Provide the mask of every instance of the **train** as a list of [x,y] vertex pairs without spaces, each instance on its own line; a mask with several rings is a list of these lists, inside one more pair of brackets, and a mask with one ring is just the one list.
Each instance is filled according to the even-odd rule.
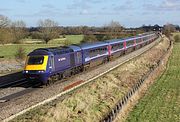
[[158,34],[154,32],[148,32],[150,33],[145,33],[137,35],[132,37],[119,39],[115,39],[98,42],[92,43],[85,43],[77,45],[63,46],[46,48],[42,48],[36,49],[31,52],[27,55],[25,66],[23,72],[24,77],[28,80],[36,80],[41,83],[44,84],[49,84],[52,82],[65,78],[83,71],[95,66],[108,62],[127,53],[128,53],[143,47],[144,46],[149,44],[158,38]]

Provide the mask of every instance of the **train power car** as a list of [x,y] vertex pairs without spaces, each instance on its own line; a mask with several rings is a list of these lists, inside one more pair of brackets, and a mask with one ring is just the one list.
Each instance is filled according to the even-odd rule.
[[43,84],[47,84],[47,83],[55,81],[71,75],[76,74],[85,70],[90,67],[93,67],[111,60],[112,58],[116,58],[126,53],[132,52],[132,51],[140,48],[152,42],[158,37],[157,34],[153,33],[146,33],[140,35],[128,38],[119,39],[115,39],[102,42],[91,43],[87,43],[78,45],[71,45],[67,47],[40,48],[35,50],[28,54],[26,61],[25,67],[23,73],[25,77],[29,80],[37,80]]
[[34,50],[34,51],[29,54],[28,54],[25,67],[23,72],[26,78],[29,80],[37,79],[44,84],[46,84],[48,80],[49,81],[56,80],[60,79],[69,75],[72,75],[69,73],[73,73],[77,71],[74,70],[80,69],[82,65],[82,53],[80,48],[72,46],[71,48],[69,47],[64,47],[46,48],[42,48]]

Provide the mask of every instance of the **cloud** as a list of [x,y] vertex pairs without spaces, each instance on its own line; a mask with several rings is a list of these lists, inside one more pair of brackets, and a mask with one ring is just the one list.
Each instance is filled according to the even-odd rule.
[[84,15],[87,14],[85,15],[89,14],[89,11],[87,9],[83,9],[85,10],[80,11],[80,15]]
[[43,8],[54,9],[55,7],[51,4],[46,4],[42,5]]
[[26,3],[26,0],[16,0],[17,2],[22,3]]
[[101,3],[104,1],[102,0],[87,0],[87,2],[94,4]]
[[144,8],[151,11],[173,11],[178,10],[179,12],[180,8],[180,0],[166,0],[162,1],[159,5],[150,4],[150,3],[148,4],[144,4]]
[[90,9],[91,8],[91,4],[90,6],[89,2],[82,0],[74,0],[73,3],[67,6],[67,9],[72,9],[70,10],[75,9]]
[[55,7],[54,5],[50,4],[43,4],[41,9],[38,11],[32,14],[28,15],[29,16],[36,16],[47,17],[45,16],[50,17],[59,16],[61,13],[62,15],[61,10],[61,9]]
[[134,2],[131,0],[127,0],[126,2],[121,4],[117,5],[117,2],[116,4],[112,4],[112,6],[115,6],[113,8],[115,11],[120,10],[130,10],[134,9],[134,7],[132,3]]
[[11,11],[11,9],[5,8],[0,8],[0,13]]

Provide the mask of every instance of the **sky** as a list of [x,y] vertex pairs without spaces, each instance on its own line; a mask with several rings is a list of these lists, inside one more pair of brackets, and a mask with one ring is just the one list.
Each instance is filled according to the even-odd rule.
[[142,24],[148,25],[152,25],[156,24],[163,25],[169,23],[180,25],[180,0],[0,0],[0,15],[6,16],[13,21],[20,20],[24,21],[28,27],[37,26],[39,20],[47,19],[51,19],[57,22],[61,26],[77,26],[81,25],[81,26],[85,25],[90,26],[102,26],[106,25],[112,21],[118,21],[122,25],[126,27],[138,27],[144,25]]

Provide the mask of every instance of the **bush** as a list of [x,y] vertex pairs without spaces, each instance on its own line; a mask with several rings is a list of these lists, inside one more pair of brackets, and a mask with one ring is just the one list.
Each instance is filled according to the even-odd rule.
[[68,46],[71,45],[71,41],[66,39],[65,41],[64,39],[64,46]]
[[63,38],[66,38],[66,35],[62,35]]
[[96,42],[97,40],[96,36],[94,35],[85,35],[82,41],[82,43],[91,42]]
[[180,36],[179,35],[175,35],[177,36],[174,36],[174,41],[176,42],[180,42]]
[[23,47],[19,47],[17,50],[16,54],[15,55],[16,59],[21,59],[21,60],[25,59],[26,53],[25,54],[25,49]]

